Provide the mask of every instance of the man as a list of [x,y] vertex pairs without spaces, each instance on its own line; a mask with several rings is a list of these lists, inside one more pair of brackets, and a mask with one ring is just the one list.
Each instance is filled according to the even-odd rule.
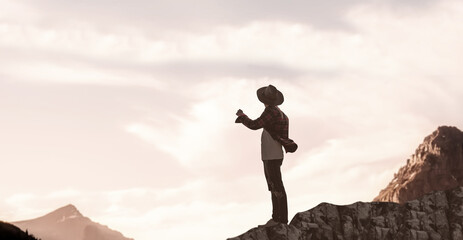
[[287,196],[283,185],[280,168],[282,164],[284,155],[282,145],[287,152],[293,152],[297,149],[297,145],[292,140],[288,138],[288,131],[289,121],[287,116],[277,106],[282,104],[284,100],[283,94],[273,86],[269,86],[258,89],[257,92],[258,99],[265,105],[265,109],[259,118],[252,120],[240,109],[235,113],[238,117],[235,122],[240,123],[253,130],[263,128],[261,139],[261,155],[263,162],[265,175],[269,191],[271,192],[271,196],[273,209],[272,217],[265,226],[272,226],[280,223],[287,224],[288,218]]

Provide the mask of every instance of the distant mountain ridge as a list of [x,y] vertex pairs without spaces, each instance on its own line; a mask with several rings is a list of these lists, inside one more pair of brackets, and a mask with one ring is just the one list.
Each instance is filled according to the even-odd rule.
[[404,203],[418,198],[429,192],[450,189],[463,185],[463,133],[457,127],[442,126],[424,139],[423,143],[419,145],[415,152],[407,162],[405,166],[401,167],[392,180],[379,194],[373,201],[378,201]]
[[75,206],[70,204],[56,210],[41,217],[29,220],[16,222],[11,223],[25,231],[26,229],[31,233],[44,240],[134,240],[125,237],[119,232],[110,229],[106,226],[94,222],[81,214]]

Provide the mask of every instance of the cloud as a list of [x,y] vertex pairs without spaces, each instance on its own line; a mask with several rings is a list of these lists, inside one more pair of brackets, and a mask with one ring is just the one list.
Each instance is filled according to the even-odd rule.
[[[168,35],[163,39],[155,39],[137,35],[133,36],[128,33],[111,34],[99,32],[94,29],[90,29],[75,27],[60,29],[30,26],[18,24],[2,24],[0,28],[1,34],[7,36],[0,41],[0,48],[4,49],[4,54],[0,59],[6,67],[0,73],[15,80],[42,81],[70,83],[117,85],[139,85],[166,89],[166,81],[172,80],[177,81],[187,78],[194,80],[208,80],[225,77],[250,78],[260,78],[264,77],[279,78],[293,78],[303,74],[301,70],[277,61],[277,55],[272,56],[265,52],[255,52],[256,46],[265,43],[265,39],[274,34],[273,29],[273,24],[256,24],[243,28],[225,28],[209,34],[193,34],[187,33]],[[263,34],[256,42],[247,44],[242,46],[236,43],[241,37],[245,43],[248,34],[259,35]],[[278,25],[276,30],[279,35],[286,34],[285,25]],[[40,74],[30,75],[31,71]]]
[[68,189],[60,191],[50,193],[47,197],[48,198],[52,199],[69,198],[76,197],[81,195],[81,192],[77,190],[73,189]]
[[[368,47],[375,47],[382,57],[390,58],[400,67],[396,73],[418,76],[445,76],[456,71],[459,72],[456,65],[457,56],[452,49],[462,47],[460,34],[463,30],[461,26],[455,23],[461,19],[462,6],[454,1],[442,1],[432,7],[422,11],[412,11],[410,10],[406,13],[401,13],[390,8],[379,8],[373,11],[376,5],[364,5],[351,10],[349,14],[351,20],[359,30],[365,38]],[[452,46],[450,49],[445,46]]]
[[[204,30],[218,25],[238,25],[253,21],[268,21],[281,20],[285,21],[309,23],[322,28],[341,28],[346,26],[343,16],[344,10],[360,2],[356,0],[343,1],[341,2],[332,0],[323,2],[311,1],[294,1],[290,4],[277,1],[256,1],[250,2],[241,0],[232,2],[226,1],[216,1],[204,0],[192,2],[178,1],[170,1],[154,2],[141,0],[129,2],[121,2],[115,3],[107,0],[93,1],[69,2],[65,3],[53,0],[43,0],[39,3],[34,1],[27,1],[27,3],[43,13],[41,21],[43,23],[59,25],[63,22],[58,23],[52,22],[53,18],[69,17],[65,23],[74,23],[77,19],[95,24],[108,25],[116,20],[119,24],[116,28],[133,27],[139,26],[143,28],[158,31],[172,28],[185,30],[198,29]],[[82,14],[86,16],[85,20],[81,18]]]
[[[397,19],[393,9],[378,5],[352,1],[343,11],[346,23],[352,26],[353,31],[321,31],[308,24],[295,21],[285,21],[280,18],[273,20],[263,20],[255,19],[236,26],[219,25],[206,32],[184,32],[174,31],[158,36],[128,31],[102,31],[98,28],[87,24],[74,24],[62,26],[4,22],[0,25],[0,32],[3,36],[0,41],[5,51],[3,63],[8,65],[3,74],[21,79],[32,79],[57,81],[74,83],[79,82],[86,83],[154,85],[160,87],[164,79],[177,80],[194,76],[193,80],[200,80],[225,77],[241,77],[302,78],[302,74],[319,77],[328,74],[357,71],[386,74],[404,71],[402,63],[407,64],[409,71],[417,71],[443,68],[453,70],[457,67],[454,53],[446,48],[433,48],[429,46],[459,44],[458,31],[447,31],[449,27],[453,28],[458,27],[453,21],[442,16],[440,12],[447,12],[453,16],[457,16],[458,7],[453,8],[452,2],[444,4],[434,5],[441,10],[436,14],[434,8],[424,8]],[[412,53],[417,51],[427,55],[418,62]],[[375,60],[375,65],[366,70],[364,65]],[[437,67],[432,60],[438,56],[442,59]],[[25,73],[41,71],[39,76],[30,76]],[[342,8],[344,2],[332,6],[333,9]],[[98,9],[98,5],[105,1],[92,4],[92,8]],[[114,9],[128,10],[119,5]],[[429,25],[438,26],[437,28],[423,28]],[[272,7],[276,3],[268,3],[270,12]],[[423,20],[416,20],[418,16],[426,16]],[[369,13],[382,13],[381,17]],[[293,8],[301,3],[287,6]],[[412,33],[402,26],[411,28]],[[438,30],[441,34],[433,34]],[[73,5],[80,6],[80,2]],[[446,36],[440,38],[434,36]]]
[[[458,6],[453,7],[454,2],[445,2],[404,15],[378,4],[358,3],[345,10],[345,21],[354,27],[352,31],[321,31],[308,24],[280,21],[253,21],[237,26],[219,26],[206,32],[169,32],[160,37],[143,34],[134,34],[129,31],[115,32],[102,31],[95,27],[77,25],[58,27],[34,25],[30,26],[19,23],[5,23],[1,25],[0,32],[5,36],[0,42],[5,50],[2,61],[8,67],[3,69],[3,74],[18,79],[32,79],[74,83],[154,86],[162,90],[170,87],[165,81],[209,81],[228,77],[253,79],[258,78],[302,79],[331,79],[353,73],[360,77],[380,79],[391,78],[399,74],[405,77],[415,77],[417,72],[434,76],[445,76],[458,69],[458,56],[452,49],[461,45],[459,34],[461,28],[453,19],[445,17],[442,13],[458,18]],[[38,71],[42,74],[30,76],[26,73]],[[455,46],[450,48],[432,46]],[[421,57],[416,57],[414,53],[419,53]]]
[[[249,84],[246,80],[238,81],[233,79],[226,81],[213,81],[201,83],[196,85],[192,84],[188,88],[180,89],[181,93],[194,99],[190,104],[190,108],[186,115],[180,116],[166,116],[157,119],[159,122],[138,122],[130,124],[126,128],[127,131],[134,134],[151,143],[160,149],[170,154],[183,164],[189,167],[200,167],[204,165],[212,166],[216,165],[220,165],[233,160],[233,155],[227,156],[220,153],[231,152],[223,146],[227,141],[225,137],[232,131],[234,116],[241,96],[247,92],[243,90],[249,88]],[[205,162],[206,159],[216,159],[212,162]]]
[[23,194],[16,194],[7,198],[5,201],[10,204],[21,205],[21,204],[34,198],[35,196],[33,194],[25,193]]
[[[290,3],[272,0],[268,1],[257,0],[252,2],[241,0],[231,2],[224,0],[215,1],[207,0],[201,0],[193,2],[188,2],[176,0],[172,1],[154,1],[139,0],[128,2],[115,2],[108,0],[69,2],[65,2],[54,0],[43,0],[39,1],[22,1],[42,14],[39,24],[56,25],[73,25],[83,22],[106,29],[139,29],[154,35],[163,33],[173,29],[181,31],[208,31],[219,25],[239,26],[255,21],[280,21],[298,23],[314,26],[320,30],[333,29],[350,29],[350,25],[345,16],[347,11],[353,7],[369,2],[360,0],[346,0],[342,1],[330,0],[321,2],[312,0],[308,1],[297,0]],[[416,1],[400,1],[393,0],[384,2],[382,7],[407,8],[422,9],[431,6],[436,0]],[[66,16],[62,21],[56,22],[55,18],[62,18]]]
[[[11,0],[2,0],[1,3],[2,7],[0,10],[0,22],[12,22],[19,23],[17,22],[29,23],[35,21],[39,18],[41,14],[32,6],[23,2]],[[16,14],[19,12],[21,15]]]

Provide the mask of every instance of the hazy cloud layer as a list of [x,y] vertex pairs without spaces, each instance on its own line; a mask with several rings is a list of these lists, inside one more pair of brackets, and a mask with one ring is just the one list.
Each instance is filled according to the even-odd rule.
[[254,21],[283,21],[304,23],[323,28],[344,28],[348,25],[344,19],[345,9],[361,2],[357,0],[337,1],[295,1],[289,2],[273,1],[217,1],[203,0],[191,2],[179,1],[150,1],[140,0],[128,2],[121,1],[117,2],[106,0],[96,1],[89,1],[67,2],[51,0],[26,2],[32,5],[41,12],[49,13],[41,20],[46,24],[60,24],[52,20],[58,18],[69,17],[71,22],[75,19],[80,19],[105,26],[115,22],[122,28],[129,26],[134,27],[138,26],[149,31],[148,27],[155,30],[176,29],[189,30],[199,29],[204,31],[208,28],[218,25],[242,25]]
[[[224,25],[244,25],[254,21],[281,22],[292,22],[310,25],[320,29],[340,29],[349,30],[353,26],[346,18],[346,14],[351,8],[365,4],[379,4],[383,7],[390,8],[411,10],[415,11],[432,6],[437,0],[407,1],[390,0],[386,1],[345,0],[330,0],[321,2],[313,0],[306,1],[300,0],[288,2],[283,2],[274,0],[268,1],[259,0],[250,2],[242,0],[234,1],[219,0],[221,1],[201,0],[192,2],[188,1],[153,1],[139,0],[127,2],[106,0],[92,1],[65,1],[49,0],[33,1],[29,0],[15,1],[4,0],[7,6],[14,10],[25,10],[29,15],[26,19],[36,20],[41,25],[51,25],[60,26],[71,24],[85,23],[95,25],[103,31],[108,29],[139,30],[153,34],[172,30],[189,31],[193,30],[207,31],[217,26]],[[17,15],[7,14],[6,17],[21,21],[25,19],[18,19]]]

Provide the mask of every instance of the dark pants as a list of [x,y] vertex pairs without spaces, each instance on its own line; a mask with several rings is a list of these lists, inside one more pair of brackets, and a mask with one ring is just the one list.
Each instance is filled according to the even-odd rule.
[[264,171],[269,191],[271,192],[272,200],[273,211],[272,215],[272,219],[278,222],[286,224],[288,221],[288,215],[287,198],[284,186],[283,185],[280,167],[281,167],[283,160],[282,159],[278,160],[263,160],[264,167]]

